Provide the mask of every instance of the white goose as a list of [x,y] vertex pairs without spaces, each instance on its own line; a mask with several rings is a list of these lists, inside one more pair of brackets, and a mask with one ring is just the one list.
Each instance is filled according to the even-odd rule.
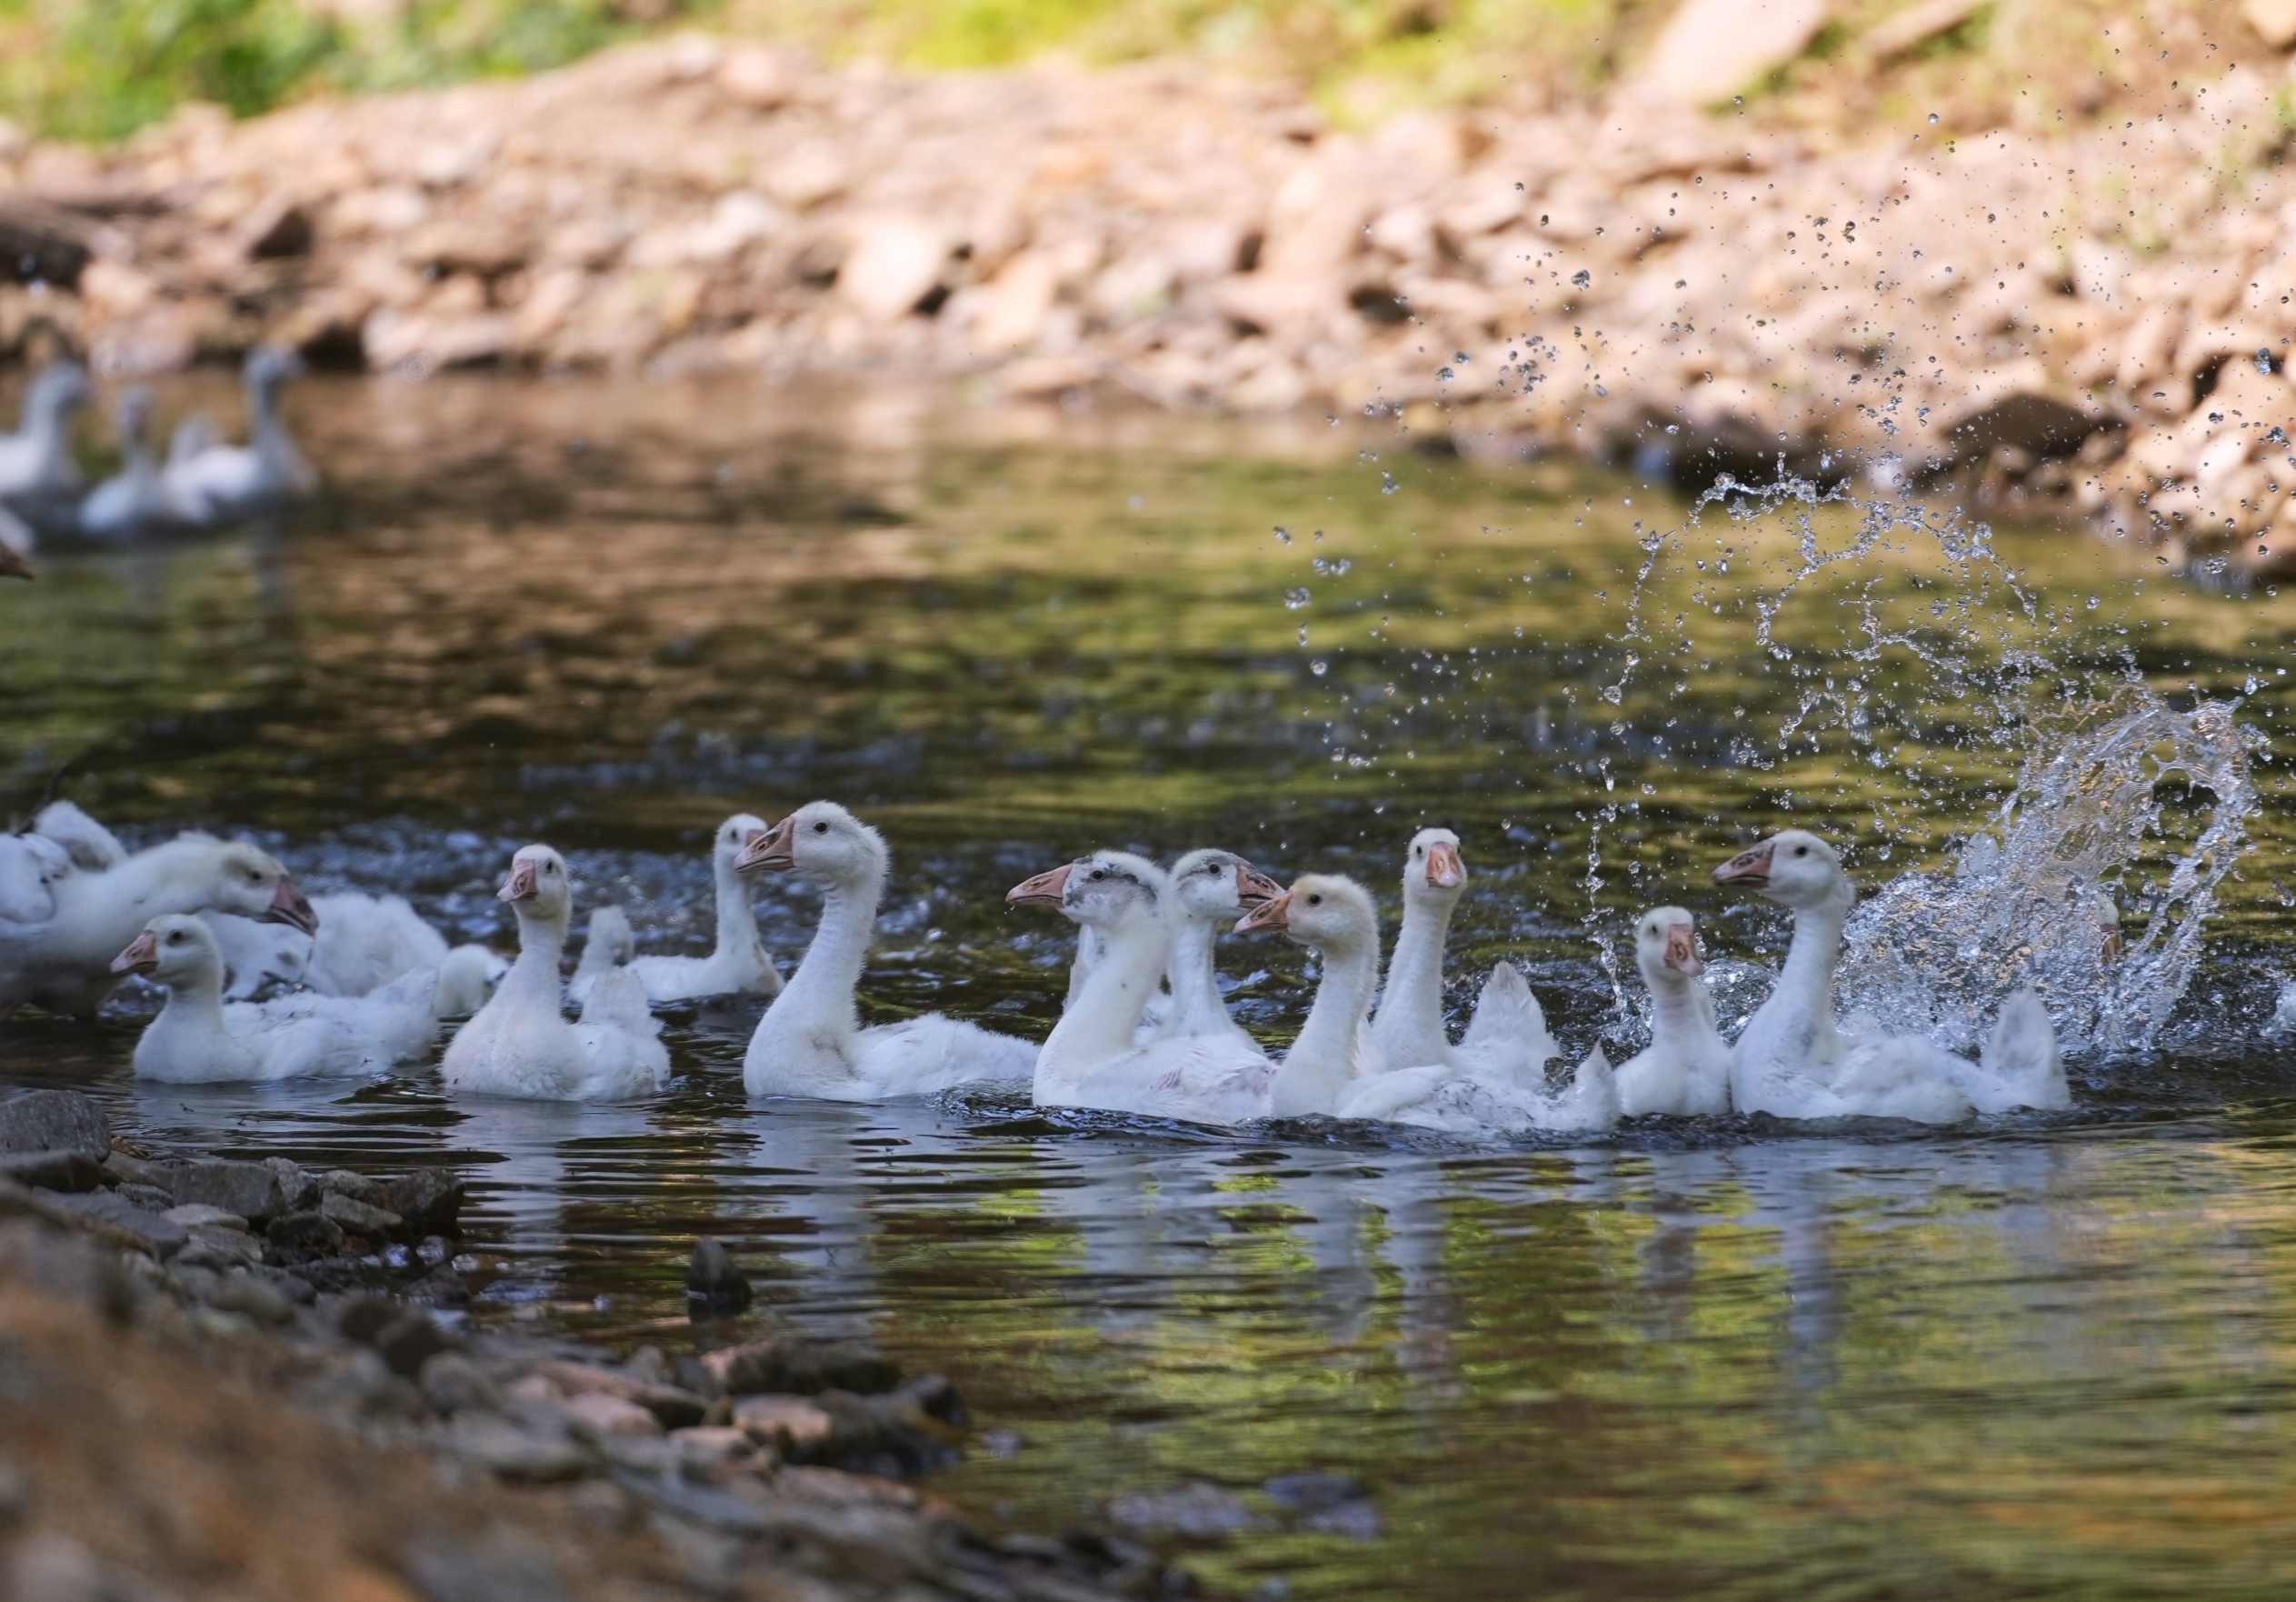
[[[1171,880],[1154,864],[1123,852],[1101,852],[1033,877],[1008,892],[1007,904],[1053,906],[1100,937],[1100,956],[1037,1056],[1033,1089],[1037,1105],[1085,1106],[1230,1126],[1267,1115],[1276,1067],[1239,1029],[1172,1036],[1134,1046],[1143,1010],[1175,956],[1170,916],[1177,898]],[[1234,896],[1239,876],[1232,867],[1222,872],[1222,900]]]
[[1215,948],[1219,934],[1229,931],[1243,914],[1283,894],[1283,886],[1240,856],[1223,849],[1205,848],[1189,852],[1175,862],[1169,873],[1173,894],[1164,907],[1173,946],[1167,972],[1168,996],[1151,999],[1148,1016],[1159,1037],[1214,1036],[1259,1054],[1259,1044],[1233,1019],[1219,985]]
[[729,995],[774,996],[783,990],[783,979],[763,947],[750,898],[750,877],[736,866],[748,842],[769,832],[766,822],[745,813],[728,818],[717,830],[712,855],[717,929],[715,947],[710,956],[640,956],[629,960],[630,970],[639,976],[650,1002],[660,1003]]
[[35,925],[45,923],[55,912],[55,884],[75,872],[104,872],[125,860],[127,853],[113,835],[72,802],[56,800],[44,807],[30,823],[13,834],[0,836],[0,924]]
[[14,435],[0,435],[0,498],[38,505],[52,504],[75,495],[83,484],[82,475],[69,450],[68,427],[70,413],[95,398],[85,373],[75,364],[58,361],[44,368],[29,385],[24,397],[21,427]]
[[304,372],[303,362],[292,353],[268,346],[251,351],[242,369],[252,432],[248,446],[209,443],[205,436],[180,431],[163,477],[174,502],[200,522],[225,522],[275,508],[309,492],[316,486],[316,475],[297,451],[276,411],[280,386]]
[[1341,876],[1308,875],[1297,879],[1289,890],[1247,913],[1234,926],[1239,933],[1279,932],[1317,952],[1323,971],[1304,1026],[1279,1066],[1270,1095],[1270,1114],[1284,1117],[1337,1114],[1341,1102],[1359,1081],[1376,1074],[1382,1065],[1365,1026],[1376,983],[1379,952],[1377,913],[1370,896],[1355,881]]
[[596,982],[606,974],[627,967],[636,955],[634,936],[625,910],[616,904],[596,907],[591,915],[579,959],[565,986],[567,1000],[578,1006],[584,1004]]
[[1701,976],[1704,970],[1692,915],[1681,907],[1662,906],[1642,916],[1635,928],[1636,962],[1652,999],[1652,1038],[1647,1048],[1614,1069],[1621,1111],[1629,1116],[1650,1114],[1717,1116],[1730,1111],[1731,1048],[1719,1034],[1712,996]]
[[863,1029],[858,1023],[855,995],[872,938],[879,897],[889,868],[889,853],[881,836],[836,803],[809,803],[748,843],[736,862],[741,872],[762,866],[781,869],[822,890],[823,917],[804,956],[758,1026],[744,1055],[744,1086],[752,1096],[789,1096],[862,1102],[933,1093],[972,1082],[1030,1080],[1038,1051],[1031,1043],[934,1014]]
[[115,429],[123,455],[122,471],[96,486],[81,504],[75,516],[81,531],[97,538],[122,540],[200,520],[202,508],[185,504],[153,457],[146,438],[152,407],[150,392],[139,387],[126,391],[115,410]]
[[31,528],[5,506],[0,506],[0,576],[31,581],[36,577],[29,561],[36,543]]
[[1733,1048],[1732,1095],[1738,1110],[1801,1119],[1871,1115],[1940,1124],[2017,1107],[2050,1109],[2070,1106],[2070,1095],[2051,1028],[2038,996],[2028,988],[2009,997],[1977,1063],[1957,1056],[1920,1036],[1842,1031],[1833,1018],[1832,991],[1844,924],[1856,890],[1832,847],[1813,835],[1794,828],[1782,832],[1714,870],[1717,884],[1745,886],[1793,910],[1794,932],[1777,986],[1743,1028]]
[[229,916],[210,916],[206,920],[224,954],[229,977],[225,998],[243,999],[275,981],[304,986],[322,996],[346,997],[365,996],[418,968],[434,968],[439,976],[434,1000],[440,1018],[465,1017],[478,1011],[509,965],[481,944],[453,946],[401,896],[336,891],[311,898],[319,925],[315,935]]
[[373,1073],[424,1055],[436,1034],[434,969],[416,969],[371,995],[352,998],[299,995],[264,1004],[225,1005],[222,996],[224,956],[212,933],[197,916],[168,915],[154,919],[110,965],[115,972],[145,974],[167,988],[168,1002],[138,1040],[133,1058],[139,1077],[174,1083],[267,1082],[302,1076]]
[[110,870],[94,873],[75,869],[54,881],[51,916],[31,926],[0,922],[0,1015],[29,1001],[68,1016],[91,1016],[119,982],[110,961],[154,916],[214,909],[311,931],[317,926],[314,911],[277,861],[253,845],[188,835],[129,856]]
[[571,912],[571,890],[564,859],[547,846],[531,845],[518,851],[497,897],[511,904],[520,924],[521,946],[517,959],[486,1004],[456,1032],[444,1055],[442,1074],[450,1090],[538,1099],[581,1100],[618,1099],[658,1090],[669,1081],[670,1062],[637,979],[625,972],[609,973],[594,985],[577,1024],[567,1024],[561,1010],[560,965]]

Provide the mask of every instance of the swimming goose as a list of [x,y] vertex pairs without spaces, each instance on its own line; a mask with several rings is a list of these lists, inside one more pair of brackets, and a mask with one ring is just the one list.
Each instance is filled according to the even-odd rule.
[[1681,907],[1662,906],[1642,916],[1635,928],[1636,962],[1652,999],[1652,1038],[1647,1048],[1614,1069],[1621,1111],[1629,1116],[1650,1114],[1717,1116],[1730,1111],[1731,1049],[1718,1031],[1712,996],[1701,976],[1704,970],[1692,915]]
[[[1134,1046],[1143,1010],[1173,961],[1173,933],[1167,918],[1175,898],[1172,881],[1153,864],[1123,852],[1100,852],[1026,881],[1007,894],[1008,905],[1051,906],[1101,937],[1101,956],[1038,1054],[1033,1089],[1037,1105],[1086,1106],[1218,1125],[1233,1125],[1267,1115],[1275,1066],[1241,1031],[1173,1036]],[[1222,873],[1233,897],[1237,877],[1232,866]]]
[[32,581],[36,576],[28,560],[36,543],[31,528],[5,506],[0,506],[0,576]]
[[744,1056],[744,1085],[752,1096],[794,1096],[859,1102],[932,1093],[971,1082],[1030,1080],[1038,1051],[1028,1042],[933,1014],[864,1029],[859,1026],[855,999],[890,860],[883,837],[835,803],[822,801],[803,806],[745,846],[735,865],[740,872],[764,866],[786,871],[823,892],[822,920],[804,956],[756,1028]]
[[316,485],[316,475],[297,451],[277,413],[277,392],[286,381],[303,375],[304,364],[293,353],[265,345],[249,353],[242,371],[252,431],[247,446],[205,442],[180,431],[163,477],[174,502],[200,522],[225,522],[271,509],[310,492]]
[[338,891],[312,898],[319,926],[315,935],[229,916],[210,916],[206,920],[223,952],[229,977],[225,999],[245,998],[274,981],[304,986],[322,996],[352,997],[368,995],[418,967],[436,970],[438,1016],[443,1018],[467,1016],[479,1009],[508,965],[484,946],[468,944],[453,947],[400,896]]
[[1377,913],[1369,895],[1355,882],[1342,876],[1306,875],[1281,895],[1251,910],[1234,926],[1237,933],[1279,932],[1317,952],[1323,971],[1308,1017],[1279,1066],[1271,1092],[1270,1114],[1284,1117],[1334,1114],[1359,1080],[1376,1074],[1383,1064],[1364,1026],[1372,1003],[1379,959]]
[[85,372],[74,363],[57,362],[47,365],[31,383],[24,396],[21,428],[14,435],[0,435],[0,497],[44,508],[75,495],[82,486],[83,476],[69,450],[68,426],[70,413],[92,400],[95,395]]
[[596,981],[608,973],[627,967],[635,955],[635,938],[625,910],[616,904],[598,907],[592,913],[579,959],[565,986],[567,1000],[578,1006],[585,1003]]
[[317,927],[314,911],[277,861],[254,845],[189,835],[135,854],[105,872],[72,871],[54,882],[54,909],[46,921],[28,926],[0,923],[0,1015],[29,1001],[68,1016],[91,1016],[119,982],[110,961],[154,916],[214,909],[311,931]]
[[745,814],[728,818],[717,830],[712,854],[717,928],[715,947],[710,956],[640,956],[630,960],[629,966],[639,977],[651,1002],[658,1003],[730,995],[778,996],[784,981],[762,946],[750,898],[749,878],[735,866],[750,838],[765,835],[769,826],[763,819]]
[[211,931],[197,916],[167,915],[154,919],[110,964],[114,972],[144,974],[167,988],[167,1004],[139,1037],[133,1058],[138,1077],[175,1083],[268,1082],[300,1076],[373,1073],[426,1052],[438,1027],[433,1008],[436,971],[418,968],[371,995],[350,999],[299,994],[260,1005],[223,1003],[224,956]]
[[1529,985],[1512,964],[1498,964],[1486,982],[1466,1031],[1457,1046],[1450,1043],[1442,1016],[1443,958],[1449,922],[1467,880],[1457,836],[1447,828],[1420,830],[1410,844],[1403,876],[1403,915],[1370,1033],[1383,1060],[1393,1067],[1452,1066],[1487,1076],[1534,1084],[1542,1081],[1546,1063],[1560,1054]]
[[1282,894],[1283,887],[1238,855],[1223,850],[1204,847],[1182,856],[1169,871],[1172,894],[1165,911],[1172,936],[1172,954],[1167,971],[1169,995],[1151,999],[1148,1016],[1159,1037],[1218,1036],[1259,1054],[1259,1044],[1233,1020],[1219,986],[1215,947],[1219,934],[1231,929],[1241,916]]
[[513,906],[521,936],[519,956],[491,997],[450,1041],[441,1067],[450,1090],[537,1099],[596,1100],[623,1098],[661,1089],[669,1080],[670,1062],[638,980],[625,971],[610,972],[597,979],[576,1023],[567,1024],[561,1009],[560,966],[571,912],[571,889],[564,858],[548,846],[530,845],[516,852],[498,898]]
[[79,506],[76,517],[81,531],[95,537],[120,540],[200,520],[203,508],[185,504],[151,455],[146,437],[152,406],[150,392],[139,387],[127,390],[120,399],[115,413],[115,429],[123,455],[122,472],[98,485]]
[[1842,927],[1856,894],[1832,847],[1807,831],[1790,828],[1715,869],[1718,885],[1744,886],[1793,911],[1793,935],[1776,988],[1748,1022],[1732,1048],[1732,1097],[1739,1110],[1800,1118],[1872,1115],[1940,1125],[2013,1107],[2061,1108],[2071,1101],[2051,1028],[2038,996],[2028,988],[2008,998],[1976,1064],[1944,1050],[1922,1036],[1842,1031],[1833,1018],[1832,992]]

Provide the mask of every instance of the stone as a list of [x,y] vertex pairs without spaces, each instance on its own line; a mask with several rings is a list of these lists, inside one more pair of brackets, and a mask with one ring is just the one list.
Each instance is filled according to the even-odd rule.
[[680,1464],[688,1473],[704,1473],[754,1457],[758,1444],[745,1429],[738,1427],[694,1427],[672,1431],[668,1437]]
[[265,1159],[265,1166],[270,1168],[280,1183],[285,1211],[291,1213],[316,1207],[321,1193],[319,1179],[291,1159],[273,1156]]
[[203,1224],[189,1227],[190,1237],[174,1260],[184,1265],[209,1267],[223,1270],[261,1264],[266,1256],[263,1241],[246,1230],[211,1224]]
[[888,324],[910,313],[939,284],[949,256],[948,242],[939,230],[917,219],[898,214],[863,218],[854,224],[835,284],[839,298],[873,323]]
[[696,1319],[727,1317],[740,1313],[750,1306],[754,1293],[750,1282],[734,1266],[724,1247],[714,1237],[704,1236],[697,1242],[688,1271],[687,1294],[689,1316]]
[[1107,1516],[1115,1523],[1145,1532],[1165,1532],[1195,1540],[1219,1540],[1244,1531],[1269,1527],[1271,1522],[1256,1514],[1235,1494],[1206,1481],[1192,1481],[1174,1490],[1158,1493],[1131,1493],[1112,1497],[1106,1507]]
[[1801,54],[1828,19],[1829,0],[1683,0],[1661,30],[1640,75],[1640,82],[1662,97],[1688,106],[1720,103]]
[[609,1437],[654,1437],[664,1434],[661,1424],[650,1411],[636,1403],[601,1392],[569,1396],[560,1407],[579,1436],[594,1440]]
[[814,1462],[828,1455],[835,1432],[834,1421],[827,1411],[802,1398],[786,1396],[757,1396],[742,1397],[734,1406],[734,1426],[760,1445],[771,1447],[784,1459],[796,1462]]
[[458,1176],[440,1167],[420,1168],[384,1183],[373,1204],[400,1216],[406,1228],[413,1233],[454,1238],[459,1236],[459,1213],[465,1196],[465,1182]]
[[385,1240],[401,1230],[404,1221],[398,1214],[371,1206],[338,1192],[329,1191],[323,1196],[318,1211],[320,1217],[338,1226],[346,1236],[361,1236],[372,1240]]
[[786,1340],[746,1344],[704,1354],[700,1360],[726,1391],[736,1396],[764,1393],[809,1395],[834,1388],[864,1395],[890,1391],[899,1383],[898,1370],[890,1361],[865,1348],[843,1343]]
[[709,1408],[707,1398],[674,1387],[652,1383],[626,1374],[592,1365],[565,1361],[552,1361],[538,1366],[530,1377],[537,1377],[552,1385],[563,1396],[569,1397],[604,1394],[644,1408],[667,1429],[700,1424]]
[[167,1187],[178,1205],[205,1204],[261,1226],[287,1210],[278,1177],[265,1164],[219,1159],[197,1159],[170,1165]]
[[1983,8],[1986,0],[1929,0],[1892,15],[1862,35],[1859,42],[1865,54],[1875,60],[1886,60],[1962,26]]
[[248,1221],[242,1217],[203,1203],[192,1203],[168,1208],[163,1216],[188,1229],[204,1225],[215,1225],[243,1231],[248,1229]]
[[371,1346],[382,1331],[404,1315],[405,1309],[395,1302],[376,1297],[356,1297],[347,1300],[335,1313],[335,1326],[338,1333],[352,1341]]
[[455,1341],[424,1312],[413,1308],[378,1332],[372,1343],[394,1373],[413,1380],[419,1376],[425,1362],[439,1353],[454,1349]]
[[2275,49],[2285,50],[2296,45],[2296,0],[2242,0],[2241,14],[2250,25],[2267,45]]
[[63,1150],[15,1153],[0,1156],[0,1177],[23,1185],[65,1193],[84,1193],[100,1187],[106,1170],[82,1152]]
[[115,1196],[100,1190],[89,1194],[55,1196],[55,1204],[135,1237],[164,1262],[190,1242],[189,1231],[161,1215],[139,1208]]
[[333,1169],[325,1172],[319,1177],[323,1194],[339,1195],[370,1207],[383,1207],[381,1186],[376,1181],[347,1169]]
[[139,1185],[165,1191],[168,1183],[168,1164],[142,1159],[130,1153],[114,1149],[102,1159],[102,1166],[107,1177],[117,1185]]
[[458,1415],[435,1438],[440,1448],[505,1480],[528,1484],[561,1483],[584,1477],[596,1464],[595,1454],[567,1433],[553,1433],[483,1413]]
[[111,1131],[107,1117],[92,1099],[77,1092],[62,1090],[35,1090],[0,1103],[0,1154],[71,1152],[101,1165],[111,1156]]
[[344,1242],[344,1232],[342,1227],[318,1211],[297,1211],[271,1220],[266,1234],[274,1246],[285,1251],[324,1257],[341,1251]]
[[226,1276],[218,1287],[205,1297],[208,1305],[222,1310],[243,1313],[264,1326],[278,1327],[293,1322],[295,1317],[294,1304],[281,1291],[252,1275],[240,1273]]
[[444,1350],[426,1358],[420,1371],[419,1383],[426,1401],[437,1412],[447,1415],[474,1412],[506,1413],[509,1407],[508,1399],[492,1377],[464,1354]]

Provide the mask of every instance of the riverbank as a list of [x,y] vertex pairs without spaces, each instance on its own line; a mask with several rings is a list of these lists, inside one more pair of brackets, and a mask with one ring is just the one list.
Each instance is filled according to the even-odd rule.
[[44,1090],[0,1105],[0,1332],[9,1386],[0,1407],[0,1570],[15,1602],[71,1602],[92,1597],[277,1598],[281,1602],[493,1602],[696,1597],[789,1599],[1008,1597],[1034,1602],[1193,1594],[1143,1547],[1105,1535],[987,1537],[907,1477],[950,1459],[964,1439],[963,1401],[936,1376],[904,1377],[866,1347],[761,1336],[760,1320],[696,1322],[694,1350],[612,1353],[568,1341],[474,1330],[454,1317],[479,1267],[452,1246],[461,1182],[438,1173],[382,1184],[346,1172],[132,1150],[85,1096]]
[[284,341],[316,358],[411,375],[477,362],[644,371],[941,375],[1008,396],[1262,412],[1383,411],[1450,448],[1634,459],[1686,485],[1862,465],[1886,484],[1960,475],[1982,507],[2086,514],[2181,562],[2223,553],[2263,573],[2296,563],[2296,515],[2280,464],[2296,302],[2288,82],[2269,62],[2180,85],[2150,121],[1864,133],[1683,109],[1632,85],[1591,105],[1406,114],[1363,135],[1336,131],[1297,95],[1163,66],[908,76],[693,36],[626,48],[526,81],[306,105],[245,124],[190,110],[109,152],[32,144],[0,166],[12,224],[43,244],[48,284],[0,289],[0,346],[23,351],[52,330],[120,378]]

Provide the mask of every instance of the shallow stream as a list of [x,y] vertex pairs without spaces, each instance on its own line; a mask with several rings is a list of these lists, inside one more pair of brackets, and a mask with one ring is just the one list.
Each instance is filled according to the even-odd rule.
[[[85,1085],[140,1138],[366,1169],[447,1161],[468,1174],[474,1319],[534,1322],[623,1344],[684,1337],[683,1259],[697,1232],[721,1234],[765,1292],[754,1326],[861,1334],[958,1380],[977,1416],[970,1457],[933,1485],[985,1521],[1143,1531],[1224,1594],[1328,1597],[2281,1596],[2296,1582],[2296,1045],[2266,1030],[2296,956],[2290,677],[2296,596],[2236,592],[2091,536],[1794,500],[1743,519],[1612,476],[1423,453],[1389,418],[1255,426],[978,408],[945,393],[479,379],[309,383],[290,409],[330,492],[292,526],[133,554],[44,554],[39,583],[0,587],[0,810],[24,811],[65,756],[65,792],[140,843],[187,826],[254,832],[312,889],[398,890],[459,938],[509,939],[494,891],[511,849],[539,837],[570,853],[585,899],[625,904],[646,948],[702,951],[712,935],[705,840],[724,815],[839,798],[886,831],[896,862],[863,1000],[880,1019],[933,1007],[1041,1033],[1065,987],[1065,930],[1000,904],[1004,887],[1091,846],[1233,846],[1274,874],[1353,872],[1393,911],[1403,844],[1424,823],[1457,828],[1472,880],[1452,932],[1455,1003],[1497,956],[1523,961],[1567,1049],[1635,1047],[1634,980],[1601,946],[1656,901],[1696,911],[1741,1013],[1784,944],[1782,919],[1716,893],[1708,870],[1760,833],[1795,823],[1843,840],[1869,892],[1896,879],[1852,998],[1889,1016],[1952,1007],[2002,917],[2077,1026],[2073,1111],[1946,1131],[1646,1120],[1603,1139],[1481,1146],[1310,1125],[1223,1136],[977,1098],[877,1108],[745,1102],[738,1070],[754,1009],[673,1009],[677,1087],[654,1106],[577,1108],[447,1101],[429,1069],[383,1084],[204,1091],[136,1086],[125,1062],[149,997],[129,994],[93,1029],[26,1016],[0,1025],[5,1082]],[[1232,940],[1223,956],[1241,1017],[1280,1042],[1302,1016],[1313,977],[1295,947]],[[2099,930],[2016,897],[2114,894],[2130,957],[2099,977]],[[787,966],[810,932],[814,904],[778,883],[758,897],[768,945]],[[2154,773],[2203,724],[2213,789]],[[2117,763],[2111,785],[2051,786],[2049,761],[2071,752]]]

